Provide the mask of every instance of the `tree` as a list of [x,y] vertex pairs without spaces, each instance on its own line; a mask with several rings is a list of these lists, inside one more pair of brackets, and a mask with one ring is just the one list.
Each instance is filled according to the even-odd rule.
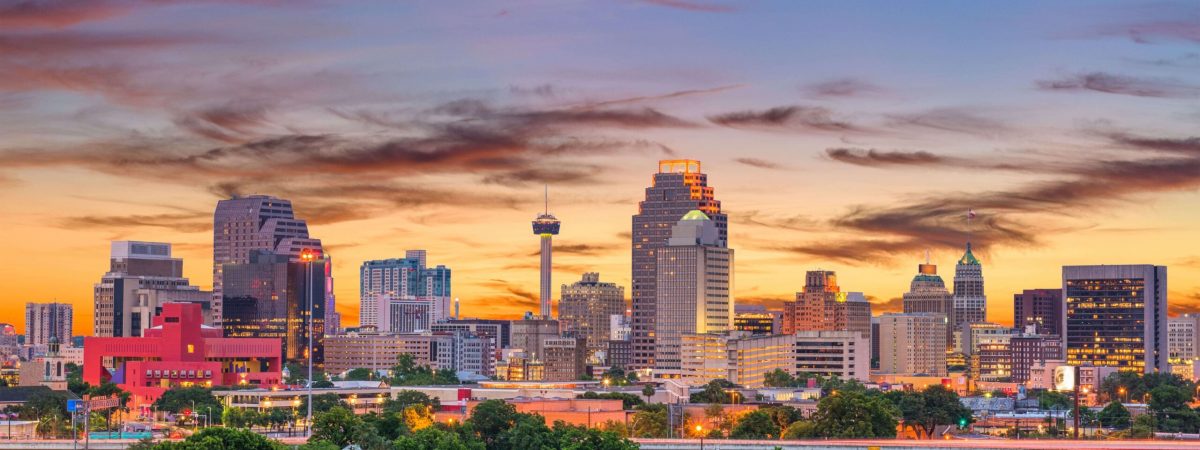
[[802,419],[802,415],[799,409],[791,406],[783,405],[779,406],[765,407],[758,410],[761,411],[768,415],[768,416],[780,431],[780,435],[782,435],[782,431],[787,429],[790,425]]
[[342,448],[355,442],[355,434],[359,432],[363,422],[347,409],[342,407],[335,407],[314,417],[310,442],[319,441],[329,442]]
[[502,432],[489,448],[509,450],[550,450],[558,448],[558,443],[556,438],[545,424],[542,417],[518,413],[515,418],[514,426]]
[[344,380],[355,381],[367,381],[375,378],[375,373],[372,369],[364,368],[356,368],[347,372]]
[[651,397],[655,394],[655,390],[654,386],[650,384],[646,384],[642,389],[642,395],[646,397],[646,402],[649,402]]
[[397,363],[392,369],[393,376],[390,381],[393,386],[445,385],[461,384],[453,370],[443,369],[434,371],[427,365],[417,365],[414,357],[410,354],[400,354],[397,359]]
[[818,426],[812,421],[801,420],[793,423],[786,428],[783,433],[783,439],[787,439],[791,440],[811,438],[822,437],[822,435],[816,427]]
[[501,400],[487,400],[476,405],[472,411],[470,417],[467,421],[470,428],[475,432],[477,437],[481,440],[490,448],[496,443],[502,433],[515,426],[518,414],[514,406]]
[[714,379],[704,386],[703,391],[696,393],[690,395],[689,401],[693,403],[731,403],[732,399],[729,390],[738,387],[731,382],[723,379]]
[[639,408],[639,411],[634,414],[631,420],[630,436],[640,438],[662,438],[667,436],[668,432],[668,426],[667,409],[666,405],[660,404],[646,404]]
[[902,420],[907,424],[918,426],[923,430],[924,434],[931,437],[937,426],[960,423],[964,420],[970,422],[972,415],[972,411],[961,403],[957,394],[940,385],[931,385],[921,392],[907,392],[893,391],[881,396],[895,406],[899,410]]
[[1100,423],[1102,427],[1113,428],[1129,428],[1131,416],[1129,411],[1118,401],[1114,400],[1099,412],[1098,417]]
[[843,392],[822,398],[818,403],[817,408],[811,419],[812,427],[804,430],[808,433],[816,433],[805,437],[858,438],[894,437],[896,433],[897,419],[901,415],[896,406],[878,396],[871,396],[858,392]]
[[1157,423],[1155,417],[1151,414],[1143,414],[1136,417],[1130,430],[1130,437],[1137,438],[1147,438],[1154,437],[1154,433],[1157,428]]
[[67,363],[64,367],[66,372],[67,386],[67,390],[79,396],[83,396],[90,387],[91,386],[82,379],[82,367],[74,363]]
[[[313,407],[312,409],[314,416],[319,413],[326,412],[336,407],[341,407],[348,410],[354,409],[349,404],[341,399],[338,394],[330,393],[314,394],[312,401]],[[307,415],[308,396],[301,396],[301,402],[297,410],[302,412]]]
[[407,406],[418,404],[425,405],[435,409],[440,408],[440,401],[436,398],[432,398],[421,392],[404,390],[397,393],[395,398],[391,398],[385,399],[382,405],[383,412],[402,412]]
[[[222,403],[213,395],[211,390],[203,387],[188,387],[184,388],[173,388],[166,391],[154,402],[152,407],[156,410],[168,412],[174,414],[178,414],[189,409],[193,414],[204,414],[210,411],[221,413],[223,407]],[[221,417],[212,417],[214,423],[220,421]]]
[[796,378],[789,373],[780,369],[775,369],[775,370],[764,375],[764,386],[769,387],[792,387],[796,386]]
[[1068,409],[1073,405],[1073,401],[1065,394],[1058,392],[1049,390],[1045,390],[1040,393],[1038,397],[1039,404],[1039,408],[1045,410],[1063,410]]
[[557,444],[555,448],[563,450],[637,450],[638,446],[613,432],[587,428],[580,426],[568,425],[561,421],[557,421],[553,426],[552,433]]
[[779,426],[773,421],[771,416],[765,411],[760,409],[749,413],[743,416],[732,429],[730,437],[734,439],[772,439],[778,437],[781,431]]
[[402,436],[393,441],[393,449],[398,450],[481,450],[485,448],[483,442],[479,441],[460,438],[459,434],[430,427],[419,431],[409,436]]
[[129,448],[141,450],[278,450],[280,444],[254,432],[233,428],[213,427],[204,429],[179,442],[167,441],[162,441],[145,446],[140,443]]
[[433,425],[433,413],[429,406],[418,404],[408,406],[403,411],[403,420],[408,430],[414,431],[418,431]]

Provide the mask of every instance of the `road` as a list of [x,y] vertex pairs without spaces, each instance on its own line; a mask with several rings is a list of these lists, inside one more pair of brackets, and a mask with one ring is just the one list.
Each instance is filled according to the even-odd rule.
[[[840,440],[768,441],[714,440],[704,439],[703,450],[771,450],[777,448],[784,450],[867,450],[881,449],[901,450],[914,449],[984,449],[1073,450],[1137,450],[1200,449],[1200,441],[1134,440],[1090,441],[1056,440],[1015,440],[993,439],[961,440],[929,440],[923,441],[901,440]],[[666,439],[635,439],[643,450],[701,450],[701,442],[697,439],[678,440]]]

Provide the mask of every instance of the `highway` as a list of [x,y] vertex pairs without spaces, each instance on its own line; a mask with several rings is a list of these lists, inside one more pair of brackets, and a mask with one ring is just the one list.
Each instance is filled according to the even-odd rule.
[[[905,450],[928,449],[932,450],[983,449],[1010,450],[1017,449],[1040,450],[1137,450],[1200,449],[1200,441],[1140,440],[1082,441],[1064,440],[1016,440],[994,439],[964,440],[814,440],[792,441],[764,440],[723,440],[705,439],[702,444],[699,439],[634,439],[645,450],[771,450],[776,449],[787,450]],[[8,441],[0,440],[0,450],[67,450],[73,448],[71,440],[20,440]],[[93,440],[90,448],[96,450],[121,450],[136,441],[130,440]],[[281,439],[286,444],[293,445],[304,443],[302,438]],[[77,448],[82,449],[84,442],[80,442]]]

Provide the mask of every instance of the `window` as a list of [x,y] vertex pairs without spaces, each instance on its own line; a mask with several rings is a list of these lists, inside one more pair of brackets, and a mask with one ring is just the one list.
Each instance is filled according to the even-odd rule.
[[192,344],[188,344],[187,347],[187,353],[191,354],[194,353],[194,345]]

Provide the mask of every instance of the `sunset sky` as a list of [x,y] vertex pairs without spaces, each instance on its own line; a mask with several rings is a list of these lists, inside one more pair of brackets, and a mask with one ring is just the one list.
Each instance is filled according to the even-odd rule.
[[709,0],[499,1],[0,0],[0,223],[8,250],[0,265],[0,320],[22,327],[24,302],[57,300],[75,304],[75,332],[92,334],[92,287],[107,269],[109,240],[170,241],[194,284],[211,287],[212,212],[218,199],[235,194],[268,194],[290,199],[334,259],[338,308],[348,325],[358,321],[358,264],[367,259],[402,257],[405,249],[427,249],[429,263],[450,265],[464,316],[513,317],[536,308],[538,244],[529,223],[541,209],[543,184],[550,185],[550,209],[563,223],[555,252],[554,285],[574,281],[587,270],[629,288],[630,222],[659,159],[699,159],[729,218],[730,246],[736,250],[735,301],[776,306],[802,287],[806,269],[836,270],[843,290],[864,291],[880,311],[895,310],[927,248],[948,284],[967,237],[965,212],[978,212],[971,235],[984,266],[990,321],[1012,323],[1012,295],[1022,289],[1059,287],[1062,264],[1167,264],[1171,314],[1200,310],[1200,2],[730,1]]

